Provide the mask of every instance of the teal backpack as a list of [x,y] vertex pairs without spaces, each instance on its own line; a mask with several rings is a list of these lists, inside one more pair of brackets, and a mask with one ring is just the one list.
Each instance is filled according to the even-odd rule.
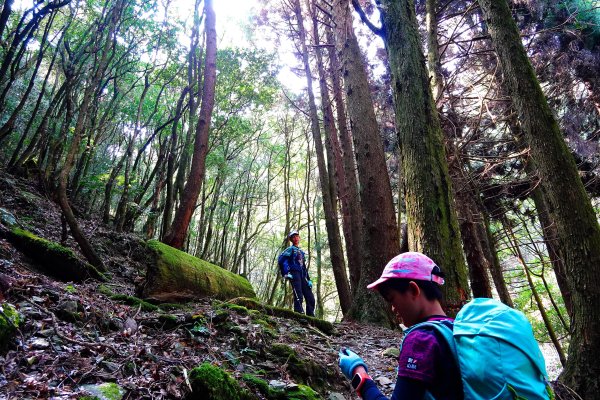
[[[555,398],[548,383],[544,359],[533,334],[530,323],[522,313],[509,307],[498,301],[486,298],[477,298],[465,305],[458,314],[453,324],[449,321],[429,321],[414,325],[405,331],[405,338],[411,331],[427,326],[433,327],[448,344],[460,368],[465,400],[546,400]],[[429,399],[434,398],[428,393]]]

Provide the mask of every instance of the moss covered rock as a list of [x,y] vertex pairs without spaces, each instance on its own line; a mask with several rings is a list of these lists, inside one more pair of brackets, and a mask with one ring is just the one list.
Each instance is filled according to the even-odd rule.
[[327,384],[327,379],[329,374],[328,370],[320,365],[312,359],[301,358],[293,348],[286,344],[280,343],[273,343],[267,350],[267,357],[280,365],[285,365],[289,374],[295,381],[307,384],[319,389],[324,388]]
[[245,389],[241,388],[238,382],[234,379],[225,371],[218,367],[212,365],[208,363],[204,363],[198,367],[193,369],[190,374],[190,381],[192,388],[192,392],[185,398],[188,400],[253,400],[258,398]]
[[261,303],[253,298],[248,298],[240,297],[230,300],[229,302],[239,306],[242,306],[248,309],[257,310],[269,315],[291,319],[306,323],[317,328],[324,333],[330,335],[336,332],[333,324],[327,321],[297,313],[288,309],[266,305]]
[[2,303],[0,306],[0,353],[3,353],[11,347],[19,325],[20,321],[19,315],[14,306],[8,303]]
[[321,399],[313,389],[308,386],[302,385],[289,385],[282,389],[270,386],[268,382],[251,374],[244,374],[242,378],[248,386],[258,391],[268,400],[316,400]]
[[28,231],[15,227],[6,233],[7,238],[13,245],[32,259],[49,275],[60,280],[80,282],[87,279],[106,280],[106,277],[92,265],[79,259],[73,251],[57,243],[39,237]]
[[108,382],[97,385],[84,385],[82,388],[91,394],[89,396],[85,396],[79,399],[81,400],[121,400],[125,394],[125,390],[115,383]]
[[213,297],[225,300],[241,296],[255,297],[254,290],[246,278],[232,273],[224,269],[157,241],[153,240],[147,242],[148,248],[155,253],[154,260],[148,266],[145,285],[140,290],[142,297],[163,301],[169,301],[173,302],[186,301],[206,297]]

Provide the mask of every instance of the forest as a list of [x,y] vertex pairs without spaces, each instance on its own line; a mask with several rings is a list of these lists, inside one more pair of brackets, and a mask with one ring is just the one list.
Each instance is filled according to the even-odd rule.
[[[555,359],[559,371],[554,378],[581,399],[596,399],[600,390],[600,152],[600,3],[596,0],[160,0],[3,0],[0,13],[0,175],[5,182],[27,182],[56,209],[57,218],[38,223],[39,234],[72,250],[94,275],[110,272],[116,265],[94,238],[100,230],[172,247],[249,280],[257,299],[268,306],[290,308],[294,292],[278,272],[277,257],[288,245],[288,232],[298,230],[314,286],[317,318],[334,323],[352,322],[386,328],[395,326],[388,304],[365,286],[378,279],[388,261],[401,252],[418,251],[430,256],[445,272],[444,309],[452,316],[471,298],[492,297],[525,313],[541,346]],[[0,211],[11,208],[12,194],[0,183]],[[8,274],[8,256],[0,250],[0,274]],[[27,216],[20,215],[21,225],[27,228]]]

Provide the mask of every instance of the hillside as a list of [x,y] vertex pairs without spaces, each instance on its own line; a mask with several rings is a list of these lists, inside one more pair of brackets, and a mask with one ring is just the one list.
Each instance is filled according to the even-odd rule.
[[[209,298],[186,304],[149,304],[136,297],[138,286],[143,282],[146,269],[141,238],[128,234],[118,234],[91,217],[80,217],[79,222],[107,265],[107,282],[90,280],[80,283],[55,280],[42,273],[32,254],[20,251],[4,238],[0,238],[0,293],[3,301],[14,305],[19,315],[18,333],[8,349],[0,358],[0,398],[15,399],[51,398],[58,399],[75,399],[106,394],[125,399],[207,399],[194,379],[198,374],[207,377],[207,363],[226,372],[239,384],[249,398],[342,399],[357,398],[336,366],[339,347],[348,346],[361,354],[369,366],[371,374],[389,395],[393,387],[395,361],[394,352],[400,336],[400,332],[348,323],[336,324],[331,332],[326,323],[319,329],[305,320],[272,315],[266,310],[256,310]],[[0,207],[4,219],[13,216],[22,228],[53,242],[61,242],[60,209],[29,182],[3,175],[0,179]],[[62,243],[77,254],[77,247],[70,236]],[[229,398],[224,389],[219,389],[221,398]]]

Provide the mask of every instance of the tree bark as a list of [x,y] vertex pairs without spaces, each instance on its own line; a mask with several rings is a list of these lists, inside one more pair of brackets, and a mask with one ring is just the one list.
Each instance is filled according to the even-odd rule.
[[[361,236],[362,213],[360,203],[358,183],[356,173],[356,165],[352,143],[352,135],[347,123],[346,108],[344,102],[340,72],[340,63],[334,46],[327,46],[330,64],[330,73],[332,82],[334,99],[336,107],[336,115],[342,153],[342,163],[344,178],[342,185],[341,181],[338,187],[342,188],[344,184],[343,195],[340,189],[340,199],[342,206],[342,215],[351,288],[352,292],[356,291],[360,279],[362,255]],[[327,26],[327,40],[330,45],[336,42],[331,28]]]
[[390,181],[387,170],[383,146],[379,133],[379,129],[376,119],[362,55],[352,25],[352,20],[348,0],[335,0],[333,7],[335,27],[335,46],[340,61],[347,101],[347,106],[354,142],[356,157],[362,214],[362,236],[360,245],[362,250],[361,273],[348,318],[364,322],[389,326],[394,321],[389,308],[380,295],[366,289],[366,285],[379,278],[387,262],[399,253],[399,239]]
[[307,82],[312,137],[314,142],[320,181],[328,240],[330,249],[331,261],[342,312],[344,315],[348,312],[351,302],[351,294],[344,261],[342,246],[334,199],[332,195],[325,158],[317,110],[312,85],[312,74],[310,68],[309,57],[307,45],[306,31],[305,31],[300,0],[293,0],[293,4],[297,26],[297,30],[299,38],[305,75]]
[[399,138],[402,185],[404,191],[409,233],[409,249],[427,254],[436,262],[446,274],[446,283],[443,287],[446,312],[452,313],[457,312],[469,295],[467,273],[463,255],[459,228],[452,196],[452,190],[444,148],[442,131],[432,96],[420,40],[413,1],[409,0],[394,1],[382,0],[381,18],[384,29],[384,40],[388,54],[391,69],[397,129]]
[[541,183],[549,211],[556,223],[557,235],[562,247],[567,279],[572,296],[572,335],[568,353],[568,362],[560,379],[584,398],[596,398],[600,388],[600,382],[597,378],[600,374],[600,297],[600,230],[594,210],[578,174],[576,165],[564,141],[556,121],[548,105],[520,39],[518,29],[505,0],[479,0],[504,76],[504,82],[519,114],[525,137],[540,175]]
[[204,178],[206,156],[208,149],[208,138],[215,99],[217,39],[216,34],[216,20],[212,0],[205,0],[204,7],[205,12],[206,52],[204,71],[204,78],[199,120],[197,124],[191,170],[187,180],[180,204],[170,228],[169,232],[163,240],[166,244],[179,249],[183,247],[192,216]]

